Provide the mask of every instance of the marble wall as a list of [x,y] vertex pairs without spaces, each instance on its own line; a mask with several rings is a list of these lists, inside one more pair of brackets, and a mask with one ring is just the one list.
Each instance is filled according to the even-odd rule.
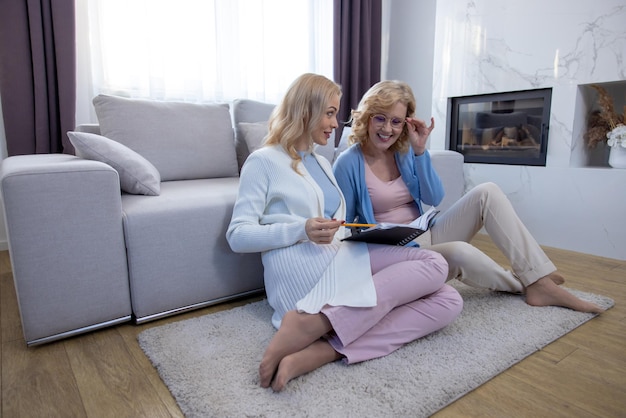
[[[618,92],[622,92],[626,81],[626,0],[537,0],[515,1],[489,0],[437,0],[436,5],[432,92],[432,114],[441,124],[446,120],[449,97],[550,87],[553,91],[546,167],[513,166],[486,164],[465,164],[466,189],[488,180],[499,184],[512,201],[519,215],[540,243],[544,245],[626,260],[626,170],[588,164],[583,136],[586,115],[593,104],[588,101],[594,99],[585,85],[592,83],[615,83]],[[447,149],[446,129],[436,129],[432,134],[430,148]]]

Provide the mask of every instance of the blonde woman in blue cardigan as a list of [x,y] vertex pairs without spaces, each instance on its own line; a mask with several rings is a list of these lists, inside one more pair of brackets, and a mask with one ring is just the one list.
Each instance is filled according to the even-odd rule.
[[[352,132],[349,140],[353,144],[336,159],[333,171],[346,200],[346,215],[349,222],[372,223],[384,222],[407,223],[422,214],[422,203],[436,207],[443,199],[444,191],[438,175],[432,166],[426,142],[434,126],[434,119],[429,125],[415,117],[415,99],[409,84],[400,81],[386,80],[377,83],[364,94],[357,109],[352,111]],[[593,303],[580,299],[560,286],[564,279],[516,214],[509,200],[496,184],[489,182],[474,187],[450,208],[438,216],[429,232],[420,238],[426,247],[443,255],[449,264],[449,279],[455,278],[471,286],[514,293],[524,294],[527,303],[534,306],[557,305],[585,312],[601,313],[603,309]],[[484,253],[470,244],[472,238],[483,227],[510,262],[513,270],[505,269]]]
[[341,91],[337,84],[320,75],[304,74],[294,81],[270,118],[268,135],[262,148],[251,154],[242,168],[239,192],[227,234],[228,243],[235,252],[262,252],[267,300],[274,310],[272,323],[278,330],[266,349],[259,367],[260,385],[280,392],[291,379],[342,358],[346,363],[354,363],[387,355],[407,343],[445,327],[457,317],[462,308],[462,299],[456,290],[445,283],[448,271],[445,259],[437,253],[424,249],[346,242],[341,240],[348,231],[342,226],[345,216],[345,203],[328,161],[313,152],[314,144],[325,145],[336,127]]

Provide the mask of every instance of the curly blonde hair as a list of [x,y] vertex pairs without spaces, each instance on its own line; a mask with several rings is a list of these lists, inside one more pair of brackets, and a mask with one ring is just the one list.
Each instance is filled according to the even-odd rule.
[[[370,117],[375,114],[388,112],[396,103],[401,103],[407,106],[407,112],[406,117],[414,117],[416,106],[415,98],[411,87],[405,82],[394,80],[387,80],[376,83],[365,93],[360,102],[357,109],[351,111],[351,116],[352,130],[348,139],[351,144],[357,143],[364,144],[369,140],[368,129]],[[401,134],[397,141],[390,148],[391,151],[407,152],[409,148],[408,131],[405,123]]]
[[317,129],[327,110],[328,103],[337,95],[340,99],[342,94],[341,87],[336,83],[321,75],[310,73],[305,73],[292,82],[280,104],[274,108],[269,120],[269,132],[264,145],[271,145],[280,144],[292,158],[292,167],[298,173],[297,166],[301,158],[294,146],[304,134],[310,138],[310,146],[313,147],[313,131]]

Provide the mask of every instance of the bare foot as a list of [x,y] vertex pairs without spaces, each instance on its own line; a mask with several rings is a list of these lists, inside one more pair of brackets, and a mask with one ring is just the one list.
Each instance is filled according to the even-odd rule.
[[259,367],[260,385],[265,388],[269,387],[271,382],[280,362],[285,356],[298,352],[317,340],[332,329],[329,320],[322,314],[313,314],[299,313],[295,311],[289,311],[284,316],[280,327],[270,342],[264,354]]
[[533,306],[557,306],[566,307],[578,311],[598,314],[604,312],[604,309],[590,302],[585,301],[578,298],[571,293],[557,285],[549,276],[545,276],[534,283],[526,289],[526,303]]
[[562,285],[565,281],[564,277],[557,273],[558,272],[554,272],[546,276],[547,277],[551,279],[554,283],[558,285]]
[[275,376],[272,382],[272,389],[277,392],[282,391],[287,383],[292,379],[314,370],[326,364],[337,360],[341,358],[340,354],[334,350],[332,346],[325,340],[317,340],[302,350],[284,357],[280,362]]

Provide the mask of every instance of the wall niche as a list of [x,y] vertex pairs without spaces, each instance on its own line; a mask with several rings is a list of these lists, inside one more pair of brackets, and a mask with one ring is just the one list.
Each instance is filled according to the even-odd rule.
[[583,84],[578,85],[573,130],[573,142],[570,166],[575,167],[586,167],[611,168],[608,164],[609,148],[605,143],[599,144],[594,148],[589,148],[584,136],[588,128],[589,118],[593,111],[600,109],[598,103],[598,92],[591,86],[595,84],[603,87],[612,98],[616,113],[621,113],[625,111],[626,101],[626,81],[620,81]]

